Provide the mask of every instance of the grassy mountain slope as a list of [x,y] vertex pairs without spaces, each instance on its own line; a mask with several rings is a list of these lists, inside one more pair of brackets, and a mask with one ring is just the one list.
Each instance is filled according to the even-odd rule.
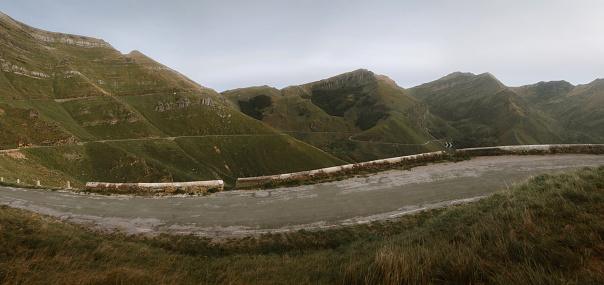
[[[223,178],[232,182],[239,175],[257,175],[297,171],[331,166],[345,163],[317,149],[306,145],[233,109],[233,104],[218,93],[157,62],[137,51],[124,55],[102,40],[81,36],[48,32],[27,26],[0,13],[0,147],[4,149],[30,146],[72,145],[89,142],[85,145],[59,148],[35,148],[22,150],[34,169],[47,167],[80,185],[87,180],[96,180],[116,182],[157,181],[175,181]],[[249,143],[251,154],[255,151],[273,159],[258,160],[230,158],[227,171],[215,161],[201,158],[199,149],[206,147],[209,140],[191,139],[184,149],[173,137],[223,135],[220,147],[227,153],[238,151],[242,146]],[[93,143],[106,140],[123,140],[118,142]],[[78,168],[62,164],[77,163]],[[65,157],[80,157],[72,162]],[[292,148],[289,154],[287,146]]]
[[550,143],[560,143],[566,141],[562,138],[563,130],[556,120],[536,107],[530,100],[517,93],[514,89],[506,87],[493,76],[487,73],[478,75],[466,73],[453,73],[438,80],[409,89],[409,94],[425,102],[429,107],[430,111],[444,119],[459,131],[459,136],[455,138],[456,147]]
[[222,92],[228,98],[239,107],[241,111],[267,124],[349,161],[360,161],[437,150],[442,148],[439,143],[424,143],[442,138],[455,132],[446,122],[428,112],[426,105],[414,98],[408,96],[405,90],[388,78],[363,69],[354,71],[319,81],[297,86],[290,86],[281,90],[265,86],[238,89]]
[[521,87],[514,89],[519,93],[525,97],[550,116],[556,118],[565,129],[565,138],[574,141],[586,143],[604,142],[604,79],[598,79],[588,84],[575,86],[565,81],[547,82],[542,82],[532,85]]

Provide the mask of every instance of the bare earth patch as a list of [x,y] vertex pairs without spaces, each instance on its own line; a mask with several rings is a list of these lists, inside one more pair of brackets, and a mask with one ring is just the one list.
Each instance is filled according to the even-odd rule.
[[19,151],[11,151],[9,152],[5,152],[1,154],[0,155],[6,155],[14,159],[27,159],[27,158],[24,154]]

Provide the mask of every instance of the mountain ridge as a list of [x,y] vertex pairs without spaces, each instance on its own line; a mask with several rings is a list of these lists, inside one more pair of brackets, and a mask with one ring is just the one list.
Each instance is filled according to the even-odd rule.
[[[20,147],[20,155],[0,155],[0,169],[6,179],[19,178],[23,181],[35,179],[36,173],[51,173],[55,180],[70,180],[75,187],[80,187],[87,181],[126,182],[160,182],[222,179],[232,186],[237,177],[276,174],[282,171],[292,172],[339,165],[345,163],[316,148],[296,140],[237,111],[227,99],[217,92],[198,83],[137,51],[124,55],[102,40],[87,37],[43,31],[18,22],[5,15],[0,18],[0,148],[11,149]],[[58,146],[50,148],[33,148],[33,146]],[[19,177],[23,173],[28,173],[31,177]],[[259,154],[271,160],[259,159]]]
[[[269,86],[242,88],[221,92],[225,97],[229,99],[245,113],[265,123],[348,161],[360,161],[444,149],[440,144],[424,144],[429,141],[437,141],[431,132],[451,132],[443,121],[431,115],[420,101],[407,95],[405,89],[386,76],[376,74],[366,69],[358,69],[353,71],[299,85],[288,86],[280,90]],[[259,98],[268,98],[265,105],[253,106]]]

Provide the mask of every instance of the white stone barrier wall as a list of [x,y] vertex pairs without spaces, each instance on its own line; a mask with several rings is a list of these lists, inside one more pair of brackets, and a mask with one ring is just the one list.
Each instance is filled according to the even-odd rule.
[[106,191],[116,193],[138,193],[142,192],[155,193],[172,193],[180,191],[183,191],[187,193],[201,193],[206,192],[211,189],[224,190],[224,184],[223,180],[212,180],[210,181],[177,182],[161,183],[117,183],[95,182],[86,182],[86,190],[93,191]]
[[283,174],[264,176],[242,178],[238,178],[235,188],[242,189],[262,187],[271,184],[277,184],[295,181],[316,180],[338,175],[353,174],[365,170],[380,169],[400,165],[405,165],[413,163],[419,163],[439,160],[444,158],[446,154],[444,151],[427,153],[398,157],[344,165],[325,168],[314,170]]
[[555,144],[553,145],[527,145],[507,146],[487,147],[473,148],[459,149],[455,151],[456,156],[460,157],[467,156],[486,156],[509,155],[540,154],[572,153],[595,154],[604,154],[604,144]]
[[[397,165],[402,165],[440,160],[446,158],[446,152],[440,151],[438,152],[427,153],[391,158],[383,159],[320,169],[293,173],[266,176],[239,178],[236,183],[236,189],[245,189],[262,187],[267,185],[285,183],[298,180],[300,181],[322,179],[327,177],[348,174],[371,169],[376,169],[385,168]],[[461,149],[454,150],[457,157],[474,156],[521,155],[540,154],[572,153],[595,154],[604,154],[604,144],[557,144],[553,145],[526,145],[471,148]]]

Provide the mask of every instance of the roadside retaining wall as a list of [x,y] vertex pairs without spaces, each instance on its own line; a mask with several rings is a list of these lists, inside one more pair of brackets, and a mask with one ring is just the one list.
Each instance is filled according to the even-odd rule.
[[588,154],[604,154],[604,144],[557,144],[555,145],[527,145],[509,146],[487,147],[475,148],[457,149],[455,153],[457,157],[480,156],[518,155],[545,154],[567,153]]
[[236,181],[235,189],[241,189],[256,188],[270,185],[288,183],[286,182],[317,180],[328,178],[335,176],[339,176],[357,173],[361,171],[381,169],[389,167],[399,166],[440,160],[444,158],[446,154],[443,150],[438,152],[426,153],[399,157],[383,159],[359,163],[319,169],[315,170],[275,175],[254,177],[240,178]]
[[94,182],[86,182],[86,190],[91,191],[96,191],[118,193],[169,193],[179,192],[194,193],[202,193],[212,189],[224,190],[224,182],[221,180],[212,180],[210,181],[178,182],[170,183],[116,183]]
[[[277,175],[241,178],[237,180],[235,189],[243,189],[260,188],[269,185],[287,184],[288,182],[301,181],[318,180],[332,177],[358,173],[362,171],[388,168],[389,167],[406,165],[417,163],[436,161],[446,158],[446,151],[435,152],[377,160],[307,171]],[[455,150],[455,156],[460,157],[486,156],[515,155],[553,154],[562,153],[589,154],[604,154],[604,144],[558,144],[554,145],[523,145],[473,148],[459,149]]]

